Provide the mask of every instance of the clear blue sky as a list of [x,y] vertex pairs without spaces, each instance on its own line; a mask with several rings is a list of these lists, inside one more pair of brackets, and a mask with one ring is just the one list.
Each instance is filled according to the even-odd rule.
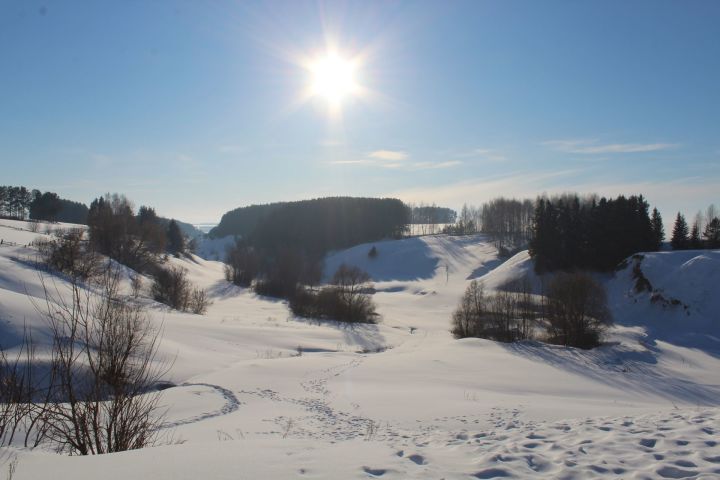
[[[104,192],[123,192],[137,204],[154,205],[160,214],[194,222],[216,221],[227,210],[246,204],[332,195],[394,195],[408,201],[432,202],[457,208],[464,202],[477,204],[499,194],[531,198],[539,193],[571,190],[609,195],[643,193],[669,217],[680,209],[690,215],[711,203],[720,204],[720,1],[536,1],[336,2],[0,1],[0,184],[23,184],[87,203]],[[373,95],[352,96],[343,101],[341,118],[328,116],[321,97],[300,101],[310,76],[296,59],[321,53],[330,37],[344,56],[363,55],[356,81]]]

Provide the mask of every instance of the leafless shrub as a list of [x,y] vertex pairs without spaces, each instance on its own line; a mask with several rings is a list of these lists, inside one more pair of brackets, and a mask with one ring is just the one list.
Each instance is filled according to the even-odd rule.
[[160,338],[139,304],[128,302],[118,293],[120,269],[108,267],[99,283],[101,293],[81,289],[77,282],[70,283],[70,301],[55,288],[54,293],[45,285],[45,303],[37,309],[45,318],[52,334],[52,364],[53,380],[49,390],[52,394],[42,420],[47,428],[47,437],[58,450],[81,455],[108,453],[140,448],[153,444],[157,438],[161,417],[158,410],[159,393],[153,390],[164,372],[154,362]]
[[56,230],[51,240],[40,240],[37,244],[41,257],[48,268],[64,273],[74,278],[87,279],[100,274],[102,261],[99,256],[87,248],[87,243],[84,238],[85,232],[81,229],[74,229],[70,230]]
[[485,338],[506,342],[532,338],[535,327],[534,303],[532,297],[529,281],[523,280],[513,287],[514,291],[502,290],[492,295],[486,295],[482,283],[474,279],[468,287],[452,317],[452,334],[458,338],[474,337]]
[[207,291],[199,288],[194,288],[190,296],[188,307],[192,313],[201,315],[205,313],[207,309],[211,304],[207,294]]
[[185,311],[189,311],[196,314],[204,314],[211,303],[205,290],[197,288],[193,288],[191,283],[187,278],[187,271],[181,267],[171,267],[167,268],[159,268],[156,273],[152,287],[152,293],[155,300],[165,304],[177,310]]
[[188,279],[186,270],[180,267],[170,267],[168,268],[160,268],[155,275],[154,281],[152,285],[152,290],[153,298],[157,301],[165,304],[177,310],[187,310],[190,301],[191,289],[191,285]]
[[36,221],[31,221],[27,223],[28,229],[28,230],[33,233],[38,233],[40,230],[40,222]]

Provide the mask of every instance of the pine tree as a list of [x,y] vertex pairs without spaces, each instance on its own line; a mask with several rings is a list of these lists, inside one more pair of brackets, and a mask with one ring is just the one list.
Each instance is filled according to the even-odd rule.
[[671,241],[672,248],[675,250],[682,250],[688,248],[688,226],[686,221],[684,217],[681,213],[678,213],[676,219],[673,230]]
[[652,213],[651,222],[653,245],[655,252],[660,250],[665,237],[664,229],[663,225],[662,218],[657,208],[654,208]]
[[704,231],[703,236],[705,237],[707,248],[711,249],[715,249],[720,248],[720,218],[715,217],[709,220]]

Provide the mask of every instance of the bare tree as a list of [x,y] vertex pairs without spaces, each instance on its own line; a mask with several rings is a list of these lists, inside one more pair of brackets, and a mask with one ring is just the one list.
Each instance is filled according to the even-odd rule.
[[349,266],[342,264],[335,273],[332,279],[332,283],[340,301],[340,304],[345,313],[342,317],[352,322],[360,322],[372,320],[376,315],[374,305],[370,297],[366,292],[369,287],[370,277],[366,272],[354,266]]
[[482,337],[488,328],[486,315],[487,305],[487,299],[484,292],[483,284],[474,279],[469,285],[460,301],[460,304],[453,314],[452,319],[452,332],[454,336],[458,338],[475,337]]

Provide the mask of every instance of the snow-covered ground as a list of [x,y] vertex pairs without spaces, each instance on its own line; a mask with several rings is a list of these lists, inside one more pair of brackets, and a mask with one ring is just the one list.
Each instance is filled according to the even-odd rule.
[[[178,313],[147,300],[152,319],[164,328],[161,358],[174,362],[167,378],[177,386],[165,390],[167,445],[92,458],[60,456],[48,451],[15,448],[3,453],[3,458],[17,457],[16,479],[53,478],[183,478],[274,479],[297,478],[460,478],[720,478],[720,329],[718,325],[720,252],[652,253],[642,258],[641,269],[655,289],[684,303],[674,307],[651,301],[652,292],[634,292],[633,264],[606,281],[610,304],[618,325],[610,331],[605,346],[588,352],[530,342],[511,345],[476,339],[454,340],[449,332],[451,314],[470,279],[478,278],[493,290],[533,270],[526,252],[505,261],[483,236],[431,236],[361,245],[327,257],[326,277],[342,263],[357,264],[373,276],[381,324],[352,326],[293,318],[284,302],[264,298],[224,282],[222,263],[200,259],[171,261],[187,268],[192,282],[209,290],[213,303],[205,316]],[[42,342],[43,325],[30,300],[43,294],[38,275],[28,263],[35,251],[25,246],[37,235],[23,229],[24,222],[1,221],[0,237],[19,246],[0,246],[0,340],[7,348],[18,342],[24,321],[34,328]],[[374,244],[379,255],[371,259],[367,253]]]

